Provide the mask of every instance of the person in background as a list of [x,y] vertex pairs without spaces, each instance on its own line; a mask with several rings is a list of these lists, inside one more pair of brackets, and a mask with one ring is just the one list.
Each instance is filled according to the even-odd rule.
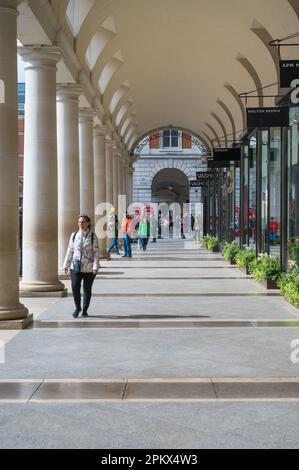
[[143,251],[146,251],[147,249],[148,242],[152,232],[151,228],[151,224],[149,218],[145,215],[144,215],[141,220],[139,224],[139,229],[138,234]]
[[126,214],[124,217],[122,224],[121,231],[122,229],[122,240],[124,252],[123,258],[124,257],[132,258],[132,252],[131,245],[132,241],[131,236],[133,229],[133,219],[131,215]]
[[195,223],[194,227],[195,231],[195,242],[200,243],[201,225],[200,217],[198,214],[195,218]]
[[195,220],[194,216],[193,215],[192,213],[191,216],[191,231],[194,232]]
[[82,317],[88,317],[88,309],[90,304],[92,292],[92,286],[99,269],[99,259],[100,257],[98,241],[96,234],[91,229],[91,219],[85,214],[79,215],[78,224],[79,231],[72,233],[64,263],[64,269],[67,276],[70,271],[73,296],[76,309],[72,316],[76,319],[81,311],[81,285],[83,279],[83,289],[84,293]]
[[108,253],[111,253],[114,249],[116,254],[119,255],[118,242],[118,217],[116,213],[116,209],[112,207],[108,220],[107,232],[108,238],[112,238],[112,242],[108,250]]
[[158,224],[154,213],[153,215],[152,213],[150,221],[152,229],[152,236],[153,238],[151,243],[155,243],[157,242],[158,228]]

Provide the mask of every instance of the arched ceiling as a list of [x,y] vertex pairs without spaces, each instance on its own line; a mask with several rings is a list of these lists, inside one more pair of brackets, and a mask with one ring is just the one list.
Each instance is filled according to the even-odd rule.
[[[69,36],[73,35],[74,49],[81,64],[90,72],[92,84],[101,92],[103,106],[125,144],[130,147],[142,136],[154,129],[175,125],[191,130],[210,144],[215,139],[224,144],[231,134],[239,135],[244,128],[244,106],[238,97],[239,93],[278,82],[277,70],[278,62],[277,50],[268,47],[269,40],[284,37],[299,31],[299,0],[93,0],[51,0],[51,4],[62,27],[68,29]],[[299,52],[298,48],[282,48],[283,58],[296,58]],[[250,100],[251,105],[274,105],[274,100],[262,97],[258,100]],[[280,91],[276,84],[271,90],[274,94]]]

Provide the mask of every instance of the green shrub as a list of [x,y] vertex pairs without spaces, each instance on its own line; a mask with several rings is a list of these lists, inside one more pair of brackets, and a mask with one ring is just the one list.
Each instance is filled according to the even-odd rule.
[[278,282],[279,287],[283,296],[291,303],[298,307],[299,307],[299,267],[295,267],[291,272],[282,274]]
[[225,245],[222,251],[223,255],[226,260],[230,260],[234,262],[236,261],[236,257],[240,252],[241,251],[239,245],[235,242],[231,242],[233,243],[227,244]]
[[281,273],[280,270],[280,262],[279,257],[274,257],[264,253],[259,255],[258,257],[249,264],[249,271],[257,281],[261,281],[270,278],[276,282],[279,278]]
[[210,250],[218,246],[219,242],[218,238],[212,236],[208,234],[204,237],[203,238],[203,242],[206,247]]
[[299,239],[293,239],[288,242],[287,246],[289,258],[289,260],[297,263],[298,266],[299,262]]
[[203,242],[204,246],[208,247],[208,243],[211,237],[209,234],[205,235],[203,238]]
[[255,250],[251,249],[247,249],[243,251],[240,251],[236,256],[236,260],[237,266],[239,269],[244,268],[248,268],[250,263],[256,259],[256,255]]

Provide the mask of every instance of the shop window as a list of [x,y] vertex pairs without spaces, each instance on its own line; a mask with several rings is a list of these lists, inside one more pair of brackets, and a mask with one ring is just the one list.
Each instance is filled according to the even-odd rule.
[[273,255],[280,255],[281,241],[281,147],[282,149],[281,140],[281,128],[272,128],[270,131],[270,151],[269,174],[269,183],[270,195],[269,200],[270,204],[269,239],[270,253]]
[[299,139],[298,124],[294,124],[289,131],[288,138],[288,251],[289,265],[291,266],[295,264],[299,265],[299,209],[298,207],[299,195]]
[[253,137],[250,141],[249,156],[249,204],[248,225],[248,229],[249,245],[254,249],[256,245],[256,191],[257,159],[257,149],[256,138]]

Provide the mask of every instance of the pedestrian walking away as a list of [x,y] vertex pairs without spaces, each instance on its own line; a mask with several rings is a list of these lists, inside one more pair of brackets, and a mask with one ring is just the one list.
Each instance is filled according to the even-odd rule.
[[131,215],[126,214],[123,220],[121,230],[122,228],[122,240],[124,252],[123,258],[124,257],[132,258],[132,251],[131,247],[132,239],[131,237],[133,229],[133,219]]
[[91,219],[85,214],[79,215],[78,223],[79,231],[72,233],[64,263],[64,269],[67,276],[70,272],[71,278],[72,290],[75,306],[76,308],[73,314],[73,318],[77,318],[82,309],[81,306],[81,285],[83,280],[83,294],[84,292],[82,317],[88,317],[88,309],[90,304],[92,293],[92,286],[99,269],[99,259],[100,257],[98,241],[96,234],[91,229]]
[[107,233],[108,237],[112,240],[111,244],[108,250],[108,253],[110,253],[114,250],[117,255],[119,255],[118,242],[118,216],[117,216],[115,208],[111,208],[111,210],[108,219]]
[[147,249],[148,242],[152,232],[151,224],[149,219],[145,216],[143,216],[140,222],[139,226],[139,230],[138,234],[143,251],[146,251]]

